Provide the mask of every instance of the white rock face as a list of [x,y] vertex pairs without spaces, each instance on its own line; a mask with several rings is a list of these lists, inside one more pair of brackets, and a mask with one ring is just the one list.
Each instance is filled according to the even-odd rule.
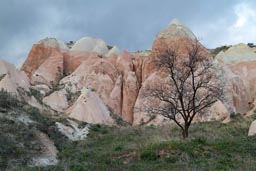
[[29,84],[29,79],[26,74],[22,71],[17,70],[14,65],[8,63],[4,61],[0,61],[0,76],[2,77],[0,81],[0,89],[3,89],[14,95],[20,96],[19,91],[18,93],[18,88],[20,88],[25,91],[29,91],[30,83]]
[[256,120],[252,122],[249,129],[248,136],[252,136],[256,135]]
[[36,135],[41,142],[42,150],[42,154],[41,154],[38,156],[33,158],[31,162],[32,162],[31,165],[34,166],[43,166],[56,165],[58,162],[57,156],[57,152],[58,152],[54,144],[47,135],[41,132],[38,132]]
[[89,37],[85,37],[83,38],[82,38],[75,43],[71,49],[71,51],[75,51],[90,52],[96,52],[102,55],[106,56],[108,53],[108,49],[107,45],[103,40],[99,39],[97,39]]
[[224,103],[227,107],[230,112],[240,113],[244,114],[248,112],[251,108],[250,104],[252,104],[256,97],[256,67],[255,69],[256,63],[256,54],[253,49],[244,44],[240,44],[230,47],[227,51],[222,51],[216,56],[215,61],[219,68],[215,72],[221,72],[221,79],[224,84]]
[[255,61],[256,59],[256,54],[253,49],[242,43],[241,44],[235,45],[231,47],[226,51],[225,52],[221,51],[216,57],[216,59],[222,61],[226,64],[236,64],[241,62],[250,61]]
[[109,50],[106,43],[103,40],[89,37],[84,37],[79,40],[72,46],[71,51],[88,52],[95,52],[101,55],[107,56],[111,56],[109,55],[114,54],[118,56],[120,54],[120,50],[115,46]]
[[110,50],[107,55],[107,57],[113,54],[117,56],[120,56],[118,55],[122,52],[117,48],[119,47],[115,46],[111,49]]
[[53,48],[58,48],[68,51],[69,49],[66,44],[62,41],[58,40],[55,38],[46,38],[41,40],[37,43],[40,44],[42,44],[46,46],[55,47]]
[[47,85],[43,84],[38,84],[40,85],[31,86],[31,88],[32,88],[39,91],[43,96],[44,96],[51,91],[50,90],[50,89]]
[[216,102],[215,102],[205,114],[201,116],[198,116],[198,121],[202,122],[203,121],[210,121],[214,120],[223,121],[229,117],[230,115],[230,114],[225,105],[219,100]]
[[161,31],[159,33],[157,36],[157,38],[166,38],[170,37],[189,38],[193,40],[197,38],[196,37],[191,30],[184,25],[179,21],[177,19],[173,19],[168,28]]
[[56,122],[56,125],[59,131],[69,139],[69,140],[74,141],[84,140],[87,136],[89,132],[89,125],[84,126],[86,127],[80,128],[79,129],[79,125],[75,122],[69,119],[67,119],[69,124],[68,125],[68,126],[63,124],[59,122]]
[[110,113],[108,109],[101,99],[100,99],[96,93],[86,88],[82,88],[81,94],[77,101],[68,109],[67,109],[66,113],[68,113],[70,118],[72,118],[81,121],[94,124],[101,124],[112,125],[114,122],[110,115]]

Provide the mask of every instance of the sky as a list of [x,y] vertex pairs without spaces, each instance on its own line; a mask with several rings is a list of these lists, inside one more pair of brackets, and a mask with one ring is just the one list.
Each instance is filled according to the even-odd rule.
[[241,42],[246,43],[251,42],[256,44],[256,0],[216,0],[212,1],[208,0],[0,0],[0,58],[17,65],[21,65],[26,58],[33,44],[46,37],[53,37],[63,41],[76,41],[83,37],[88,36],[103,39],[108,45],[116,45],[122,50],[134,51],[151,49],[154,40],[158,32],[168,26],[172,19],[176,18],[193,31],[202,44],[209,48],[213,48],[224,45],[236,44]]

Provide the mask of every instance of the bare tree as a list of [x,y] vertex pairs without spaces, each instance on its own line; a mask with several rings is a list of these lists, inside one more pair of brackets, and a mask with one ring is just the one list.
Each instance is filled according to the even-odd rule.
[[162,72],[166,74],[168,79],[163,83],[147,86],[144,92],[144,97],[154,99],[158,101],[158,105],[143,105],[145,110],[149,113],[154,114],[152,116],[161,115],[175,122],[181,129],[183,134],[183,138],[187,138],[189,133],[189,128],[195,116],[200,114],[203,115],[209,107],[221,97],[222,91],[215,73],[213,69],[212,59],[202,54],[204,51],[197,40],[192,42],[191,47],[187,49],[187,53],[185,54],[178,53],[176,49],[169,48],[157,58],[156,62]]

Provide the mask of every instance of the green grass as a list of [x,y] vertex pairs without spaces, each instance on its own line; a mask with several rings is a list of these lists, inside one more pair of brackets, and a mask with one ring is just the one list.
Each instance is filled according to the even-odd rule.
[[[2,92],[3,97],[9,98],[8,102],[4,101],[0,102],[0,107],[9,107],[7,111],[3,110],[1,114],[17,116],[21,113],[26,114],[37,123],[28,126],[12,121],[5,117],[0,117],[0,170],[12,171],[16,170],[21,171],[60,171],[64,170],[71,171],[103,171],[107,170],[112,171],[121,171],[162,170],[193,170],[197,171],[204,170],[240,170],[244,171],[251,170],[256,170],[256,137],[247,137],[249,127],[252,121],[256,119],[256,115],[248,118],[244,118],[240,115],[232,115],[232,122],[226,124],[216,121],[192,124],[189,133],[189,139],[183,140],[180,130],[177,126],[160,126],[162,127],[148,126],[134,127],[127,125],[116,127],[111,127],[99,125],[95,125],[91,127],[90,133],[85,141],[73,142],[68,141],[56,131],[53,125],[57,119],[51,119],[42,114],[37,110],[28,106],[22,106],[4,92]],[[38,149],[37,142],[34,136],[35,130],[39,130],[47,134],[55,143],[59,151],[58,156],[60,161],[58,165],[49,167],[35,168],[27,167],[26,165],[31,156],[37,154],[40,150]],[[9,106],[15,102],[15,108]],[[7,165],[14,167],[5,169]]]
[[198,123],[192,124],[190,131],[190,138],[187,140],[183,140],[180,131],[176,126],[148,127],[135,127],[127,126],[119,128],[96,125],[92,127],[89,137],[85,141],[65,143],[60,151],[59,156],[60,162],[58,166],[43,168],[32,168],[35,170],[61,170],[82,171],[91,170],[95,171],[114,170],[130,170],[134,171],[149,170],[214,170],[256,170],[256,137],[248,137],[247,134],[251,121],[255,119],[255,115],[250,118],[243,118],[237,115],[230,124],[223,124],[217,121],[204,123]]
[[[66,138],[61,135],[57,130],[56,132],[55,122],[62,119],[53,119],[48,117],[37,109],[30,106],[25,103],[20,101],[15,97],[5,91],[0,90],[0,170],[22,170],[22,168],[30,163],[32,157],[36,156],[41,153],[41,144],[39,140],[36,135],[39,131],[43,132],[49,136],[56,144],[57,148],[61,149],[63,145],[67,142]],[[27,124],[19,121],[18,117],[24,117],[25,115],[35,122]],[[24,170],[35,169],[25,167]]]

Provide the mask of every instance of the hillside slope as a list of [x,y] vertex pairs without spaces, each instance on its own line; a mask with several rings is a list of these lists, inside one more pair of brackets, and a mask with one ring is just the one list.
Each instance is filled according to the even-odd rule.
[[232,115],[232,121],[228,124],[224,124],[217,121],[201,123],[196,123],[191,126],[190,134],[192,138],[184,141],[181,136],[178,127],[160,126],[162,127],[138,127],[124,126],[120,128],[96,125],[91,128],[91,131],[87,139],[82,141],[66,143],[57,155],[61,162],[56,166],[51,166],[43,168],[32,168],[24,167],[23,170],[42,170],[57,171],[61,170],[80,171],[92,170],[97,171],[107,170],[114,171],[122,170],[127,171],[160,170],[158,171],[171,170],[198,170],[196,171],[205,170],[254,170],[256,167],[255,153],[256,147],[255,141],[256,137],[247,137],[248,128],[251,121],[256,118],[255,114],[249,118],[242,118],[241,115]]

